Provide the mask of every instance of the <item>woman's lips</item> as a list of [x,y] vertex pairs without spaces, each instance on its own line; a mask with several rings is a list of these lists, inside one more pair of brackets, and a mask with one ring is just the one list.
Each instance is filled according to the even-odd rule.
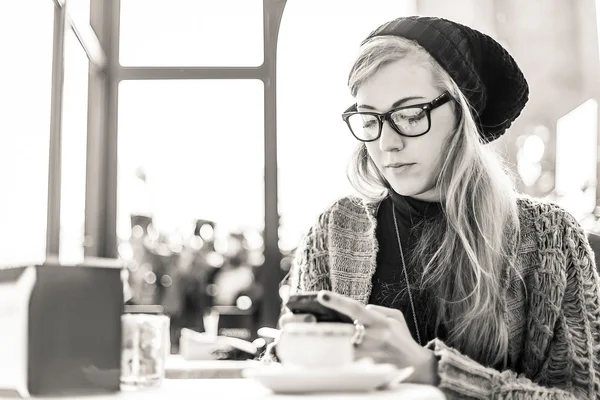
[[393,174],[402,174],[408,172],[412,167],[416,163],[398,163],[394,164],[390,164],[386,166],[386,170],[387,169]]

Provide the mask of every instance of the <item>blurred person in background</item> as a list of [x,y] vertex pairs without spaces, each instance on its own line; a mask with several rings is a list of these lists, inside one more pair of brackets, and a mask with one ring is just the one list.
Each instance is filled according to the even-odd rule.
[[[512,56],[491,37],[452,21],[428,17],[403,17],[381,25],[365,39],[349,76],[349,88],[357,103],[342,114],[350,132],[359,142],[348,176],[362,197],[350,196],[336,201],[321,214],[297,250],[289,278],[291,293],[318,292],[320,303],[348,315],[358,328],[354,340],[356,356],[416,369],[409,381],[440,386],[448,398],[575,399],[600,399],[600,281],[586,234],[571,214],[555,205],[519,195],[497,155],[486,144],[503,135],[525,106],[530,92],[524,76]],[[286,323],[312,317],[283,313],[279,324],[285,332]],[[276,355],[276,342],[265,357]]]
[[224,306],[236,305],[236,301],[240,296],[251,288],[255,283],[254,269],[248,262],[248,255],[247,244],[243,234],[238,232],[231,232],[226,239],[225,261],[221,268],[215,271],[215,275],[213,281],[217,289],[213,299],[214,305],[226,305]]

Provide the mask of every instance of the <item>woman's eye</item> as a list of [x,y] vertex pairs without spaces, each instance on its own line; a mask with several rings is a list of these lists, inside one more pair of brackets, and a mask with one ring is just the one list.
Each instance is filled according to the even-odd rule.
[[376,126],[378,122],[377,122],[376,118],[374,118],[371,116],[363,116],[362,119],[362,127],[365,129],[372,128]]
[[398,123],[402,122],[406,123],[407,122],[411,124],[417,123],[421,121],[425,116],[425,112],[421,109],[417,108],[415,109],[410,109],[400,110],[393,114],[393,120]]
[[363,128],[370,128],[374,126],[375,124],[375,122],[371,120],[369,121],[364,121],[363,124]]

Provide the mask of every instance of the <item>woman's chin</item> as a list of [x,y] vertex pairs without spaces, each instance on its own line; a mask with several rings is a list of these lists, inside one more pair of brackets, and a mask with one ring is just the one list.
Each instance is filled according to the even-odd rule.
[[391,187],[396,193],[402,196],[415,198],[416,199],[427,201],[437,201],[438,195],[435,190],[431,188],[429,189],[422,187],[411,187],[404,185],[393,185],[392,183]]

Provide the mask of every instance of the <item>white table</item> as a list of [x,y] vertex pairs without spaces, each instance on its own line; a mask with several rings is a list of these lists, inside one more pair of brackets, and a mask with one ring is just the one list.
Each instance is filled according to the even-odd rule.
[[222,360],[186,360],[180,355],[170,355],[167,359],[165,367],[165,375],[167,379],[232,379],[241,378],[244,369],[262,365],[259,361],[248,360],[246,361]]
[[364,399],[445,400],[445,397],[441,391],[433,387],[408,384],[401,384],[395,390],[379,391],[364,393],[315,394],[307,395],[277,395],[252,380],[246,379],[180,379],[174,380],[166,379],[160,387],[133,391],[129,391],[106,395],[99,395],[83,397],[44,397],[45,400],[72,400],[76,399],[103,400],[147,400],[161,400],[165,399],[190,400],[230,399],[247,400],[297,400]]

